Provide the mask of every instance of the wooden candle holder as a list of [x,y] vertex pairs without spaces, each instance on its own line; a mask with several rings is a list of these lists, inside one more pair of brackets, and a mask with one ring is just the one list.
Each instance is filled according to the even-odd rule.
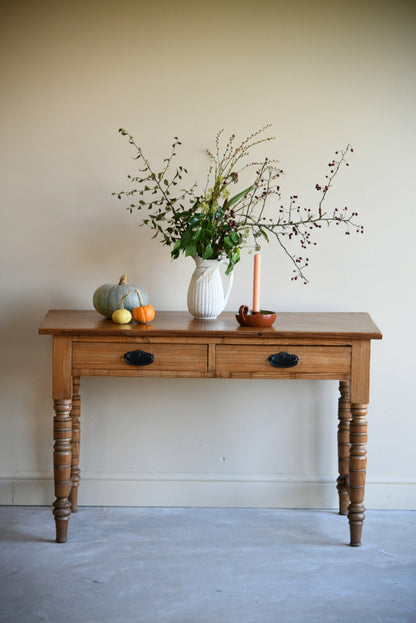
[[271,326],[274,322],[276,320],[277,314],[276,312],[265,310],[261,310],[258,312],[251,311],[247,305],[241,305],[239,309],[239,313],[235,315],[237,320],[241,326],[264,327]]

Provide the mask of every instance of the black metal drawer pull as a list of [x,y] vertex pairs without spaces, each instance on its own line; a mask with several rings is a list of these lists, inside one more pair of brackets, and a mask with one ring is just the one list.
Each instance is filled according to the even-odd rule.
[[299,357],[297,355],[288,353],[283,351],[278,353],[270,355],[268,358],[269,363],[274,367],[283,368],[288,368],[293,367],[297,365],[299,361]]
[[150,365],[154,360],[154,354],[146,352],[142,350],[136,350],[134,351],[130,351],[124,354],[124,358],[125,362],[131,365],[139,366],[143,366]]

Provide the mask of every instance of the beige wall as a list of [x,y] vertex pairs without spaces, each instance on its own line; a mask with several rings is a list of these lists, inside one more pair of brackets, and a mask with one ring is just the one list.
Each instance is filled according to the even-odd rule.
[[[45,504],[52,500],[51,459],[50,339],[36,334],[48,308],[91,308],[94,288],[127,272],[131,281],[149,290],[155,309],[185,309],[192,260],[182,258],[171,264],[168,251],[141,229],[110,193],[123,187],[131,164],[128,146],[116,130],[124,125],[156,160],[164,157],[175,134],[184,142],[180,160],[198,180],[205,181],[204,147],[210,146],[219,127],[242,136],[270,121],[278,138],[274,153],[285,170],[284,193],[302,195],[306,204],[317,197],[309,191],[320,180],[334,151],[349,142],[356,148],[350,167],[337,182],[334,198],[358,211],[366,229],[365,236],[322,235],[311,259],[309,287],[290,282],[291,267],[275,245],[263,249],[262,306],[283,311],[345,310],[370,311],[386,337],[373,345],[367,502],[369,508],[416,508],[416,470],[413,447],[416,431],[414,400],[415,303],[414,240],[415,230],[415,115],[416,9],[411,1],[306,2],[271,0],[216,2],[73,1],[15,1],[2,8],[0,41],[1,87],[1,311],[0,504]],[[241,505],[314,507],[336,505],[336,383],[161,380],[91,379],[82,379],[83,419],[81,504]],[[250,299],[252,260],[246,255],[238,266],[228,309],[233,310]]]

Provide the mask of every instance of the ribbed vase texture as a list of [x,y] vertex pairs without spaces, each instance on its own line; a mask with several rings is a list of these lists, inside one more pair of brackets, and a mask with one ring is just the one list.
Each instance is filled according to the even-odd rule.
[[188,290],[187,301],[188,309],[195,318],[202,319],[215,319],[225,308],[231,289],[233,278],[233,272],[228,277],[228,285],[225,295],[220,270],[220,266],[226,261],[222,260],[205,260],[195,255],[194,260],[196,264]]

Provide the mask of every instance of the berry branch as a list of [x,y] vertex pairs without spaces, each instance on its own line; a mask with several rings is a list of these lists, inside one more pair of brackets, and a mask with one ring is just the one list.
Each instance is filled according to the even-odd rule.
[[[135,188],[114,193],[119,199],[139,196],[138,200],[126,207],[129,212],[146,210],[138,224],[150,226],[154,231],[154,237],[160,237],[163,244],[171,246],[171,256],[175,259],[183,252],[185,256],[198,255],[205,259],[228,259],[227,273],[231,272],[240,258],[240,250],[246,247],[256,251],[260,250],[262,241],[270,242],[273,237],[294,266],[292,280],[302,279],[304,283],[308,282],[304,272],[310,260],[292,250],[293,243],[297,242],[303,251],[316,243],[311,234],[324,225],[344,226],[346,236],[353,230],[363,234],[363,227],[356,222],[357,213],[335,207],[331,213],[324,211],[324,204],[342,166],[350,166],[346,156],[354,151],[349,144],[343,150],[335,152],[335,156],[328,164],[329,170],[323,183],[314,185],[320,196],[316,209],[300,208],[298,194],[291,194],[286,205],[281,196],[280,178],[283,172],[279,167],[277,160],[266,157],[260,162],[246,162],[253,148],[276,138],[263,135],[271,127],[267,124],[254,132],[236,146],[233,133],[222,150],[221,145],[222,129],[216,134],[214,153],[207,148],[207,153],[210,163],[204,192],[199,193],[196,182],[188,188],[176,189],[187,170],[180,165],[169,175],[180,141],[175,137],[170,154],[164,161],[164,167],[158,173],[154,170],[133,137],[123,129],[118,130],[136,150],[134,158],[140,162],[139,174],[127,176]],[[238,183],[242,171],[253,172],[252,184],[232,196],[230,187]]]

